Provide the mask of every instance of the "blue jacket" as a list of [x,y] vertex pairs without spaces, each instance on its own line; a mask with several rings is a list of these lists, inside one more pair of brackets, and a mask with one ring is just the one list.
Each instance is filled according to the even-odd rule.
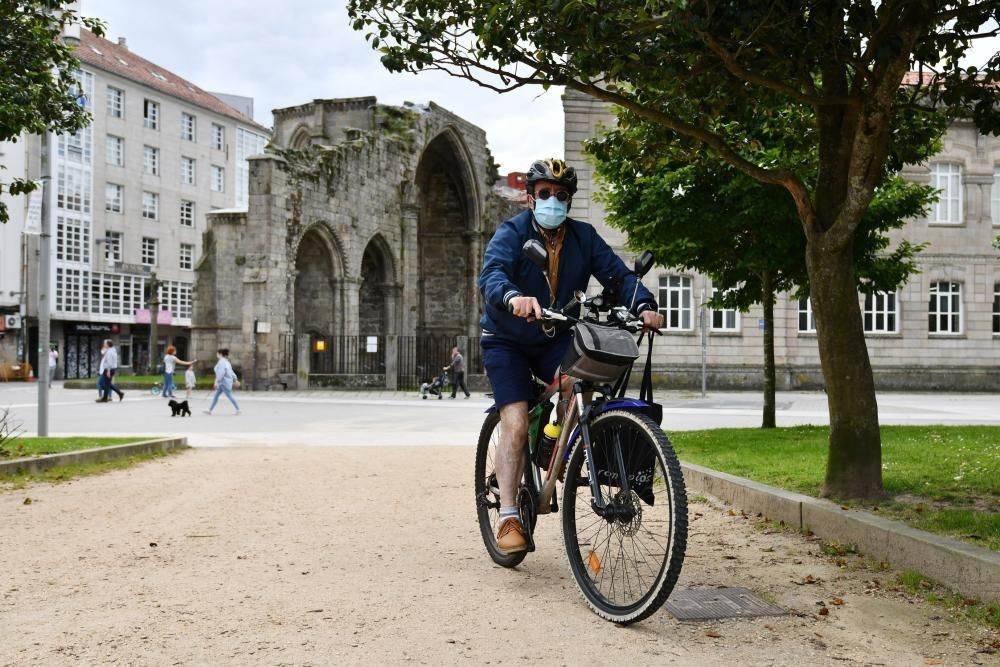
[[[543,240],[534,224],[532,212],[527,210],[501,223],[486,249],[483,268],[479,278],[479,286],[484,299],[484,313],[480,322],[482,329],[499,337],[529,344],[545,343],[550,340],[539,325],[513,315],[507,309],[507,302],[515,296],[535,296],[542,307],[551,307],[549,290],[543,272],[522,255],[522,246],[529,239]],[[586,290],[592,275],[605,287],[612,278],[625,278],[618,297],[620,305],[630,304],[637,281],[635,275],[612,250],[591,225],[568,218],[564,223],[567,229],[559,259],[559,274],[556,292],[557,305],[563,306],[571,301],[575,290]],[[640,282],[633,311],[657,308],[653,295]]]

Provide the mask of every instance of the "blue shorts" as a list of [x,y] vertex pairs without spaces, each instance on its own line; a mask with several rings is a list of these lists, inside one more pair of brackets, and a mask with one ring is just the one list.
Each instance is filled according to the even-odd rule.
[[498,408],[508,404],[523,401],[531,401],[536,396],[532,374],[548,383],[551,383],[572,339],[571,334],[567,332],[541,345],[526,345],[484,333],[480,341],[484,366],[494,394],[495,403]]

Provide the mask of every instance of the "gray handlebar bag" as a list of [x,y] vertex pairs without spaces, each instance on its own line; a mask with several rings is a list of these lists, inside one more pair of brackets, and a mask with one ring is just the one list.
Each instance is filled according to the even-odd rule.
[[625,330],[580,322],[572,328],[572,341],[561,364],[562,372],[579,379],[602,383],[615,381],[632,365],[639,355],[639,351],[634,335]]

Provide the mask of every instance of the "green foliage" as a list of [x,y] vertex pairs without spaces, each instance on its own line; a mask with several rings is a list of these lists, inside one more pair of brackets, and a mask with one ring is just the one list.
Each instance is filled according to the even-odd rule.
[[[103,26],[98,20],[87,18],[79,19],[67,0],[0,0],[0,124],[0,141],[16,141],[24,134],[42,134],[46,132],[67,133],[75,132],[90,123],[90,114],[80,105],[76,74],[80,63],[72,54],[73,46],[64,42],[61,36],[65,25],[79,20],[98,35],[103,35]],[[12,195],[26,194],[37,188],[36,182],[13,177],[8,183],[0,182],[0,194],[5,189]],[[9,216],[6,205],[0,201],[0,222],[7,223]]]
[[20,455],[22,448],[17,442],[17,438],[22,429],[20,423],[15,423],[10,412],[9,408],[3,408],[0,412],[0,458],[7,458]]

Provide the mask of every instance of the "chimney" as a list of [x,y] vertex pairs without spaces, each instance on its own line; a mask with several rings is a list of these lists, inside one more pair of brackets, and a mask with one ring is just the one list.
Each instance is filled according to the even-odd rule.
[[127,41],[128,40],[124,37],[119,36],[117,40],[118,46],[119,46],[127,50],[128,50]]

